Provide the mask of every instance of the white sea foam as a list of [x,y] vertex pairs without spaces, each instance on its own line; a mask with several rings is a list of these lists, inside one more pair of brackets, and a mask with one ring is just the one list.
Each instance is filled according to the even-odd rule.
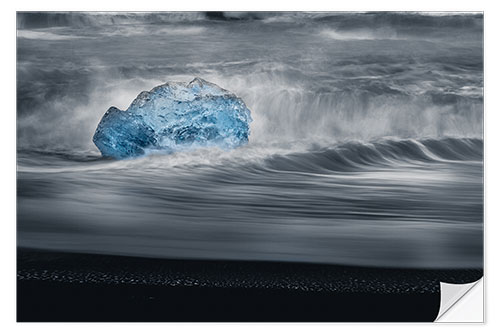
[[59,34],[52,32],[45,31],[27,30],[18,30],[17,33],[17,37],[20,38],[40,40],[48,40],[52,41],[59,40],[71,40],[75,39],[84,38],[81,36],[70,35],[64,34]]
[[373,29],[375,30],[364,29],[344,31],[332,29],[324,29],[320,31],[320,35],[324,36],[331,39],[336,40],[348,41],[349,40],[380,40],[389,39],[393,40],[398,39],[397,33],[393,30],[389,29]]

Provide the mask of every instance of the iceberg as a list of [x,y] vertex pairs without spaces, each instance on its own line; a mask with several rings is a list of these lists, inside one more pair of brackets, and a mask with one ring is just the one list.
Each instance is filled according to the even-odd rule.
[[139,156],[149,151],[158,150],[169,153],[205,147],[215,146],[228,150],[247,143],[250,132],[249,125],[252,120],[250,111],[242,100],[234,94],[198,77],[188,83],[178,82],[168,82],[154,88],[148,92],[141,92],[124,112],[116,107],[109,108],[98,125],[93,137],[93,142],[104,156],[120,159]]

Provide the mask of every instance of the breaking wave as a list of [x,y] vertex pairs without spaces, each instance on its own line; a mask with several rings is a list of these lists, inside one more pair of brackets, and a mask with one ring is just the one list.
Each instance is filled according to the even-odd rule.
[[114,169],[139,169],[143,170],[173,168],[192,170],[200,167],[207,168],[222,168],[226,165],[229,169],[250,172],[292,172],[320,174],[342,172],[353,172],[380,167],[391,168],[401,165],[415,165],[428,163],[453,162],[483,162],[483,140],[476,138],[444,138],[439,139],[384,139],[366,143],[356,142],[347,142],[321,146],[304,143],[296,143],[287,147],[282,144],[272,146],[251,145],[227,152],[216,148],[208,148],[195,151],[167,154],[155,152],[143,158],[135,160],[116,161],[102,157],[94,151],[71,152],[60,150],[18,150],[19,172],[56,172],[67,171],[71,172]]
[[210,12],[95,12],[18,12],[17,29],[46,28],[53,27],[74,26],[78,27],[129,24],[153,24],[177,22],[220,21],[232,22],[237,21],[262,21],[267,23],[296,22],[305,22],[309,21],[334,23],[339,27],[348,27],[385,26],[390,25],[400,27],[451,27],[479,27],[482,23],[482,13],[464,12],[369,12],[362,13],[350,12],[221,12],[214,11]]
[[18,151],[18,220],[22,222],[18,233],[21,246],[69,251],[161,257],[296,261],[406,268],[482,268],[482,139],[443,138],[439,139],[385,139],[368,143],[347,142],[323,146],[313,146],[297,143],[288,146],[250,145],[227,152],[216,149],[208,149],[164,155],[149,155],[142,158],[116,161],[103,158],[93,152],[35,151]]
[[275,156],[266,160],[265,165],[271,169],[302,172],[313,172],[317,173],[328,172],[346,172],[357,171],[375,167],[393,167],[397,164],[408,163],[427,163],[447,161],[482,161],[482,139],[448,139],[438,140],[385,140],[367,144],[357,143],[347,143],[341,144],[334,148],[321,149],[317,151]]
[[481,137],[483,129],[483,97],[482,14],[456,13],[442,16],[418,13],[202,13],[187,12],[163,13],[18,13],[18,144],[21,148],[77,150],[94,149],[91,138],[102,115],[112,105],[124,110],[138,93],[168,81],[187,81],[200,77],[233,92],[244,100],[254,119],[249,140],[254,143],[290,142],[303,140],[335,142],[356,141],[368,142],[389,136],[404,139],[456,137]]

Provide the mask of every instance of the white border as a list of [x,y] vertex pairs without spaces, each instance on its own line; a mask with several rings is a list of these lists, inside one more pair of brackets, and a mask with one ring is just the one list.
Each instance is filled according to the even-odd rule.
[[[255,330],[297,332],[308,330],[328,332],[338,328],[348,331],[366,329],[377,332],[398,332],[402,329],[409,332],[419,332],[423,329],[428,330],[451,330],[455,333],[472,330],[499,331],[498,303],[500,279],[494,257],[499,251],[498,244],[500,218],[496,209],[500,196],[499,178],[500,168],[498,156],[500,125],[499,118],[500,106],[498,102],[499,88],[498,84],[500,55],[498,51],[500,27],[500,16],[494,1],[444,1],[430,0],[408,1],[364,0],[320,1],[310,0],[293,3],[289,1],[251,0],[238,2],[233,0],[183,1],[107,1],[87,0],[82,2],[62,0],[54,1],[14,1],[4,0],[1,7],[2,40],[2,106],[1,111],[3,128],[0,132],[1,154],[2,216],[1,223],[1,263],[2,271],[0,275],[1,300],[0,317],[3,332],[31,331],[44,332],[78,332],[119,330],[123,332],[135,332],[139,329],[143,330],[163,332],[167,330],[184,331],[225,332],[254,332]],[[373,10],[410,11],[485,11],[485,207],[486,253],[485,288],[487,292],[486,301],[486,325],[442,324],[424,324],[420,325],[404,324],[91,324],[15,324],[15,216],[16,185],[15,176],[15,141],[16,115],[15,98],[16,91],[15,78],[16,69],[15,48],[15,11],[37,11],[39,10],[50,11],[161,11],[184,10],[297,10],[320,11],[369,11]]]

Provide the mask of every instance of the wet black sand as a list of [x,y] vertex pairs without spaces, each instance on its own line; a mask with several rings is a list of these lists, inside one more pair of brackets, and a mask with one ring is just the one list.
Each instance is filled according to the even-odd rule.
[[458,283],[468,283],[478,280],[483,274],[482,270],[427,270],[356,267],[295,263],[226,261],[174,260],[103,255],[67,253],[18,248],[17,287],[18,298],[17,309],[18,321],[174,321],[376,321],[434,321],[439,311],[439,282]]

